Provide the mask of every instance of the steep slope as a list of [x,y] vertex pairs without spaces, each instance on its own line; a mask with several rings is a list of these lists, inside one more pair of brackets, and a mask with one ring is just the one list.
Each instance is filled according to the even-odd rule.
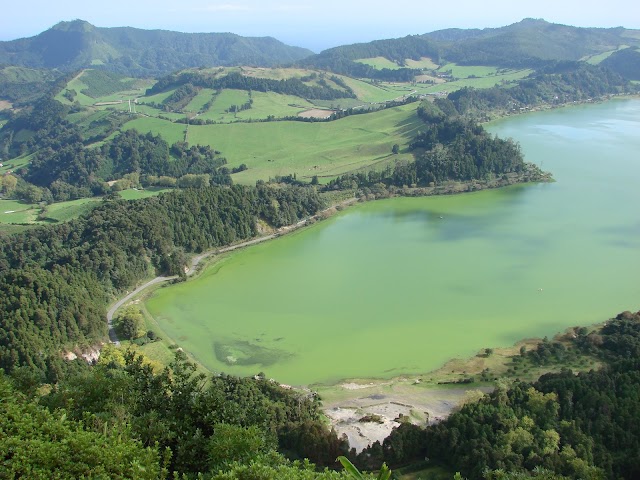
[[184,33],[160,30],[145,30],[127,27],[109,28],[98,28],[80,19],[69,22],[62,22],[34,37],[0,43],[0,63],[25,66],[33,68],[45,67],[69,71],[92,66],[102,65],[109,70],[132,75],[156,75],[190,67],[243,65],[270,66],[297,61],[311,54],[310,50],[286,45],[271,37],[243,37],[229,33]]

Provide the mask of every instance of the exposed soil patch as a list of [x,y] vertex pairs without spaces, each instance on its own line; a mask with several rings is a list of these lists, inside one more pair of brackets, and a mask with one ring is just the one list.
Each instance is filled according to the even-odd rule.
[[299,117],[304,118],[313,118],[324,119],[328,118],[336,112],[334,110],[316,109],[312,109],[304,111],[298,114]]
[[0,111],[5,110],[12,109],[13,107],[12,103],[9,102],[5,100],[0,100]]

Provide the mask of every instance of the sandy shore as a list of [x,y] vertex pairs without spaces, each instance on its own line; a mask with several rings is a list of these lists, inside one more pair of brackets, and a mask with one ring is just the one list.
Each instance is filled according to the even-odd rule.
[[[339,436],[346,435],[349,441],[350,446],[359,452],[376,441],[382,442],[390,433],[392,429],[400,425],[400,419],[419,425],[433,424],[445,418],[454,410],[469,400],[476,399],[485,393],[491,391],[491,387],[472,388],[424,385],[413,379],[400,378],[386,381],[365,383],[348,382],[319,391],[323,401],[323,409],[331,424]],[[359,421],[366,416],[377,416],[376,421]]]

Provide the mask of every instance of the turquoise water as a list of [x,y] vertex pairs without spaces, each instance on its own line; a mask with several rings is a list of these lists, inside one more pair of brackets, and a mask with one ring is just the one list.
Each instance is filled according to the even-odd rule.
[[383,377],[430,371],[453,357],[468,357],[484,347],[506,346],[526,337],[551,335],[569,326],[600,322],[624,310],[640,309],[640,283],[637,279],[640,263],[640,157],[640,100],[618,100],[597,105],[579,106],[505,119],[488,126],[493,133],[520,141],[527,159],[554,173],[555,183],[518,186],[455,196],[377,201],[353,207],[306,230],[233,254],[198,279],[158,291],[146,304],[168,335],[210,369],[242,376],[262,371],[284,383],[307,384],[356,377]]

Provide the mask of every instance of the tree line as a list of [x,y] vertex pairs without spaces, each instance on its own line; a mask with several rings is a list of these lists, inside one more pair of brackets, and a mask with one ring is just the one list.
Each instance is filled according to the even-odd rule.
[[223,89],[232,89],[271,92],[296,96],[308,99],[332,100],[342,98],[356,98],[355,94],[350,88],[340,85],[343,89],[332,88],[326,81],[317,85],[308,85],[298,78],[290,78],[278,80],[272,79],[246,76],[234,71],[221,77],[216,77],[193,71],[188,71],[169,75],[162,78],[147,91],[147,96],[185,85],[190,85],[194,87],[207,88],[218,90]]

